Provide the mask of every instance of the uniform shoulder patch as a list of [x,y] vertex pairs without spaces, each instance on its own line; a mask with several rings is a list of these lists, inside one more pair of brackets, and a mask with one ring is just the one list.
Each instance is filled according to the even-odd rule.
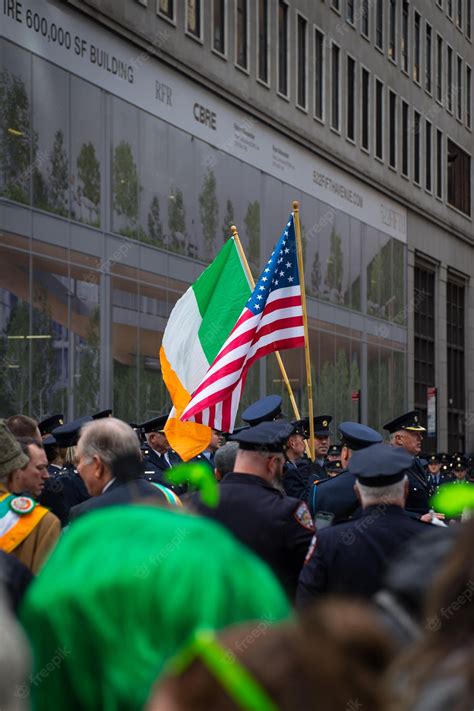
[[313,532],[315,531],[315,526],[308,507],[306,503],[301,502],[295,511],[293,515],[296,520],[301,526],[310,531]]

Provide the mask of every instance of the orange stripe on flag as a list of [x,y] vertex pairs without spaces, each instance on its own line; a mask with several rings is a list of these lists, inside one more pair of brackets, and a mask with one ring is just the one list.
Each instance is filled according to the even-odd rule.
[[165,434],[171,446],[181,457],[184,461],[188,461],[208,447],[211,439],[211,431],[210,427],[194,422],[181,422],[179,418],[189,402],[191,397],[180,381],[176,373],[172,368],[167,358],[163,347],[160,347],[160,360],[163,379],[170,395],[175,410],[174,417],[169,417],[165,427]]

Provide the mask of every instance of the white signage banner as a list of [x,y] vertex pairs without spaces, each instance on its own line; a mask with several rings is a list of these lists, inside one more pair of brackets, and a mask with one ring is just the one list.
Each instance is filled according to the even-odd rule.
[[[115,95],[188,132],[213,146],[263,171],[393,237],[407,242],[407,215],[404,207],[273,130],[243,111],[236,109],[209,91],[167,67],[145,50],[141,51],[73,10],[37,0],[2,0],[1,19],[2,36]],[[173,29],[162,29],[152,41],[155,46],[163,45]]]

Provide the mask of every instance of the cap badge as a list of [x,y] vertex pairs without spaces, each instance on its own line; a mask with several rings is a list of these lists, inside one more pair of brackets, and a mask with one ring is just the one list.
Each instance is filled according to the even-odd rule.
[[328,425],[328,424],[327,420],[323,420],[322,425],[324,426],[322,427],[327,427]]
[[59,419],[58,421],[60,425],[63,425],[64,423],[63,419]]
[[12,511],[19,515],[23,515],[32,512],[36,505],[36,502],[32,498],[25,496],[19,496],[12,499],[9,505]]
[[414,421],[417,422],[418,422],[418,417],[416,414],[414,417]]

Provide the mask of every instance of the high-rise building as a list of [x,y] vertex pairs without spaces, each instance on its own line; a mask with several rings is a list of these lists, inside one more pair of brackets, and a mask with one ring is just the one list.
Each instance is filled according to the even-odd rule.
[[[472,0],[293,0],[84,0],[3,2],[0,47],[0,270],[3,382],[0,397],[3,413],[23,411],[39,416],[58,408],[71,416],[112,405],[117,416],[133,421],[166,410],[168,399],[160,377],[158,355],[162,332],[173,304],[215,254],[235,223],[255,275],[274,246],[296,198],[300,201],[316,412],[332,413],[336,421],[359,418],[376,428],[408,407],[417,407],[430,430],[425,449],[474,449],[473,285],[472,130]],[[275,359],[269,358],[251,370],[244,396],[246,402],[263,392],[285,392]],[[291,351],[282,354],[300,407],[307,410],[303,352]]]

